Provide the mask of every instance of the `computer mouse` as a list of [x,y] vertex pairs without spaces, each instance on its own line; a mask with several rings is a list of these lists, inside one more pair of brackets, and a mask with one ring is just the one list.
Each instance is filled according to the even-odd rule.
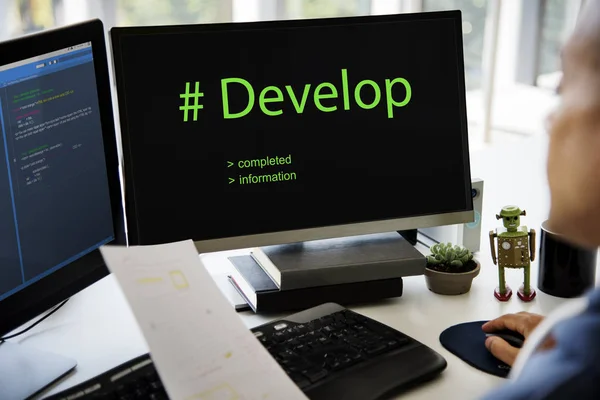
[[512,346],[518,348],[522,347],[525,339],[524,336],[517,332],[506,329],[502,330],[486,333],[486,337],[494,336],[502,338]]

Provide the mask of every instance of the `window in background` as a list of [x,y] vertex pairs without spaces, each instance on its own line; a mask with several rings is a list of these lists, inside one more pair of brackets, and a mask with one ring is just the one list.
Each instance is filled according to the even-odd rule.
[[461,10],[463,20],[463,24],[462,28],[466,79],[467,90],[481,89],[482,83],[482,67],[484,36],[487,10],[487,0],[423,0],[423,11]]
[[216,22],[219,14],[219,0],[117,0],[117,25],[155,25],[178,24],[187,24],[209,22]]
[[550,89],[554,89],[558,83],[561,74],[560,51],[567,37],[570,33],[573,27],[579,10],[580,4],[579,0],[542,0],[542,6],[541,33],[539,47],[539,62],[537,66],[537,76],[536,83],[538,86]]
[[[28,34],[55,26],[54,3],[56,2],[52,0],[0,0],[7,4],[1,8],[12,8],[12,12],[16,14],[16,19],[13,23],[13,32],[8,33],[12,36]],[[8,23],[8,21],[0,21],[2,23]]]
[[563,40],[563,33],[565,29],[565,0],[548,0],[544,2],[542,24],[540,50],[539,74],[545,74],[554,72],[560,69],[560,59],[559,55]]
[[232,18],[226,14],[232,1],[218,0],[0,0],[0,40],[4,40],[14,37],[93,18],[101,18],[107,28],[117,25],[149,25],[182,24],[215,22]]
[[282,18],[310,18],[337,17],[367,15],[370,13],[370,0],[283,0],[284,4],[282,12]]

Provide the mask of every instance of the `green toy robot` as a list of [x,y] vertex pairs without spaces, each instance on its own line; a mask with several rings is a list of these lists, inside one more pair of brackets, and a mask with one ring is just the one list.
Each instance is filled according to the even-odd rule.
[[[499,271],[499,287],[495,289],[494,294],[497,299],[501,301],[508,301],[512,295],[512,290],[506,285],[505,276],[505,268],[522,268],[524,271],[524,282],[518,292],[518,297],[523,301],[527,302],[532,300],[536,297],[536,292],[530,285],[530,265],[535,257],[535,238],[536,234],[534,229],[528,231],[526,226],[520,226],[520,216],[525,216],[527,213],[516,206],[504,206],[500,213],[496,215],[496,219],[502,219],[504,227],[496,229],[496,231],[490,231],[489,235],[491,248],[492,259],[495,265],[498,265]],[[498,249],[498,256],[496,259],[496,252],[495,239],[497,239]]]

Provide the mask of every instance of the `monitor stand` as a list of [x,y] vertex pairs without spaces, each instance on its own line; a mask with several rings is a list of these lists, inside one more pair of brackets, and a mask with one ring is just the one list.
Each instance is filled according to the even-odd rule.
[[75,360],[55,354],[8,342],[3,342],[0,346],[0,391],[3,399],[26,399],[41,391],[73,370],[77,364]]
[[398,232],[383,233],[318,240],[260,247],[261,252],[255,251],[253,255],[258,263],[270,273],[269,268],[274,267],[281,271],[293,272],[292,287],[296,288],[386,279],[391,279],[425,274],[426,257]]

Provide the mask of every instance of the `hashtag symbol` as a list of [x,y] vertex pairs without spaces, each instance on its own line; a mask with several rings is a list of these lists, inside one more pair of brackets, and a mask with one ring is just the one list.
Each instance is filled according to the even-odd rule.
[[[180,98],[184,98],[184,105],[180,106],[179,109],[184,112],[183,121],[186,122],[188,121],[188,115],[189,111],[193,111],[193,121],[197,121],[198,111],[204,107],[198,103],[199,98],[204,96],[204,93],[199,91],[199,82],[195,82],[195,88],[194,92],[190,92],[190,82],[187,82],[186,85],[185,93],[180,94]],[[193,98],[193,105],[190,105],[190,98]]]

